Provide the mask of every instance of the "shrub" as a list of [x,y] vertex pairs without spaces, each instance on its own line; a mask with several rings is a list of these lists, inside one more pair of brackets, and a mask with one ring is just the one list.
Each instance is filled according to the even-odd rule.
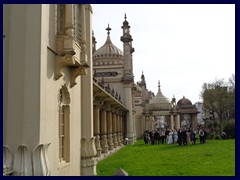
[[226,134],[227,134],[228,138],[235,138],[235,120],[233,119],[229,120],[225,123],[223,130]]

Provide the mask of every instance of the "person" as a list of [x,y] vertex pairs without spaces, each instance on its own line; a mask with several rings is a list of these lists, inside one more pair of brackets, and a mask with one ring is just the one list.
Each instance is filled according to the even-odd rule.
[[203,128],[204,133],[203,142],[205,145],[207,138],[207,132],[205,128]]
[[167,143],[167,140],[170,132],[169,129],[166,129],[165,134],[165,141],[164,139],[165,143]]
[[184,146],[187,146],[187,132],[185,128],[181,133],[182,135],[182,142]]
[[221,138],[223,139],[227,139],[227,134],[224,132],[221,133]]
[[150,133],[150,140],[152,145],[154,145],[154,131],[153,129]]
[[159,144],[159,133],[156,129],[155,131],[154,136],[154,144]]
[[192,144],[195,144],[195,133],[193,129],[192,129],[190,137]]
[[204,144],[204,136],[205,134],[202,128],[200,128],[199,132],[200,144]]
[[168,137],[168,144],[172,144],[173,142],[173,133],[174,132],[170,131]]
[[178,142],[178,134],[176,130],[174,128],[173,135],[173,140],[174,142]]
[[189,128],[187,131],[186,129],[187,139],[187,144],[189,144],[191,140],[190,136],[191,134],[191,132]]
[[146,130],[143,135],[145,144],[149,144],[148,143],[150,139],[149,133],[148,130]]
[[165,129],[162,129],[161,134],[162,145],[163,143],[164,145],[165,137]]
[[182,144],[182,129],[181,128],[177,130],[179,131],[177,132],[178,136],[178,143],[180,147]]

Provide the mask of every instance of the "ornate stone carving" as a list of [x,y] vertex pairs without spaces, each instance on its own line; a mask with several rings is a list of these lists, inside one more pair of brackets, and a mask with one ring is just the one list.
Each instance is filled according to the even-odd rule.
[[75,68],[71,68],[70,73],[71,71],[70,83],[70,87],[72,87],[76,85],[77,84],[76,82],[76,78],[80,75],[86,75],[87,73],[86,68],[88,67],[80,65],[79,67]]
[[6,175],[12,174],[15,176],[49,176],[51,173],[50,163],[48,157],[48,148],[50,144],[51,143],[48,143],[44,144],[40,144],[34,149],[33,154],[26,145],[20,145],[15,153],[13,159],[13,154],[7,146],[3,146],[3,159],[4,157],[3,163],[4,167],[4,171]]
[[113,133],[113,140],[114,148],[117,148],[118,144],[117,138],[117,134],[115,133]]
[[86,158],[90,158],[96,156],[97,153],[95,145],[95,137],[91,137],[89,141],[85,138],[82,138],[81,143],[81,155],[82,159]]
[[121,134],[119,133],[117,133],[117,138],[118,146],[121,146],[122,145],[121,138]]
[[46,143],[48,144],[39,144],[35,149],[33,153],[33,172],[34,176],[50,176],[51,172],[51,169],[48,157],[48,148],[50,144],[51,143]]
[[104,135],[101,136],[101,143],[102,153],[107,153],[108,151],[107,137],[108,136],[104,134]]
[[61,70],[63,67],[76,65],[77,63],[77,61],[75,61],[75,57],[74,56],[70,54],[67,54],[63,56],[59,55],[56,56],[55,67],[55,74],[54,76],[56,80],[60,78],[62,75]]
[[87,159],[82,159],[81,162],[81,166],[83,167],[87,167],[94,166],[98,163],[95,162],[97,161],[91,158],[85,158]]
[[13,154],[9,147],[4,145],[3,148],[3,174],[4,176],[8,176],[12,174],[13,172]]
[[102,150],[100,143],[100,136],[98,135],[96,135],[95,140],[95,144],[97,153],[97,157],[100,157]]
[[107,142],[108,144],[108,148],[109,146],[108,150],[113,150],[113,145],[114,147],[113,141],[112,134],[108,134]]
[[80,61],[82,65],[87,66],[88,66],[87,62],[88,64],[88,58],[86,50],[86,44],[83,40],[80,45],[81,49],[81,52],[80,57],[81,55]]
[[32,166],[31,153],[27,146],[23,145],[20,145],[17,150],[15,154],[14,155],[13,171],[14,171],[13,175],[16,176],[32,176],[33,174],[32,170]]

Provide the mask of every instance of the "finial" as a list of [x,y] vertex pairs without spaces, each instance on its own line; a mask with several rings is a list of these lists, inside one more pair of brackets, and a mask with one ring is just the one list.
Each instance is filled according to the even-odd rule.
[[92,36],[94,36],[94,31],[92,29]]
[[158,80],[158,87],[160,90],[160,80]]
[[127,17],[125,12],[125,17],[124,17],[126,21],[126,19]]
[[106,29],[108,31],[107,33],[109,36],[111,29],[109,26],[109,23],[108,26]]
[[144,75],[143,72],[142,70],[142,75]]

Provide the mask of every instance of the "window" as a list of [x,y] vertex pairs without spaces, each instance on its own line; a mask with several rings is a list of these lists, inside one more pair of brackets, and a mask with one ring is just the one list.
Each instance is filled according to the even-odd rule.
[[59,161],[62,162],[69,162],[70,160],[70,137],[70,115],[69,98],[69,94],[67,90],[66,86],[63,86],[59,93]]
[[58,34],[64,34],[65,22],[65,5],[63,4],[59,4],[57,5],[58,11],[57,9],[58,15],[57,13],[58,18],[56,19],[58,19],[57,24]]
[[79,4],[75,4],[74,7],[74,35],[75,39],[79,44],[81,40],[81,31],[80,16],[80,6]]

